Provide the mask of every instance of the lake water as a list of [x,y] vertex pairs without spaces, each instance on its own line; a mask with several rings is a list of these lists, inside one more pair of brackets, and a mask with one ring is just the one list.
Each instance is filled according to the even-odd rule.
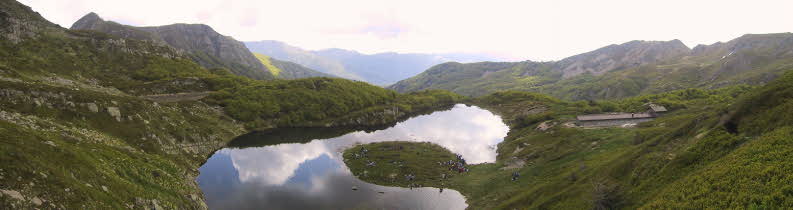
[[[494,162],[496,157],[496,145],[501,142],[508,132],[508,128],[497,115],[478,107],[459,104],[448,110],[411,118],[386,129],[369,132],[339,129],[287,129],[244,135],[232,141],[227,148],[222,149],[213,154],[201,168],[197,181],[203,192],[210,209],[463,209],[467,207],[464,197],[457,191],[445,189],[441,192],[436,188],[406,188],[381,186],[363,182],[354,176],[343,162],[342,152],[355,144],[398,140],[436,143],[462,156],[470,163]],[[354,185],[358,190],[352,191]]]

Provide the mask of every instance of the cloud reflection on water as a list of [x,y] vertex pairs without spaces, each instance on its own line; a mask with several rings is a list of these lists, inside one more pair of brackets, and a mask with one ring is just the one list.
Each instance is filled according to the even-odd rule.
[[[334,138],[313,140],[303,144],[297,143],[273,145],[262,147],[238,149],[225,148],[215,154],[229,157],[236,172],[229,172],[226,178],[238,180],[240,184],[236,186],[214,186],[197,178],[202,189],[231,187],[239,189],[221,190],[213,189],[209,191],[235,192],[227,195],[207,195],[207,200],[210,206],[238,207],[244,209],[246,205],[266,204],[275,209],[280,205],[285,208],[322,207],[330,208],[377,207],[410,207],[440,209],[454,209],[465,208],[464,198],[456,191],[448,190],[440,194],[435,189],[429,188],[410,191],[402,188],[378,186],[362,182],[353,176],[343,162],[341,156],[342,150],[358,143],[365,143],[400,140],[405,141],[426,141],[435,143],[463,156],[470,163],[494,162],[496,155],[495,147],[506,136],[508,129],[498,116],[480,108],[457,105],[452,109],[412,118],[388,129],[371,132],[358,131]],[[351,195],[364,191],[386,191],[377,197]],[[361,190],[350,194],[352,185],[360,186]],[[229,164],[222,161],[208,161],[207,164]],[[204,165],[201,169],[208,168],[223,168]],[[299,206],[289,205],[298,201]],[[426,200],[431,197],[434,201]]]

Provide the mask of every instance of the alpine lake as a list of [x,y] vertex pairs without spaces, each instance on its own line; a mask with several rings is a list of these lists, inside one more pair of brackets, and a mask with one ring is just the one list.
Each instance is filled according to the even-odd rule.
[[465,209],[467,205],[464,195],[450,189],[442,190],[430,187],[408,188],[383,186],[367,183],[357,178],[345,164],[342,155],[343,151],[358,144],[392,141],[431,142],[462,156],[470,164],[494,162],[496,158],[496,147],[504,138],[509,130],[500,117],[479,107],[458,104],[449,109],[413,117],[398,123],[391,127],[377,130],[361,130],[337,128],[290,128],[250,133],[234,139],[224,148],[214,153],[201,168],[197,181],[204,194],[210,209]]

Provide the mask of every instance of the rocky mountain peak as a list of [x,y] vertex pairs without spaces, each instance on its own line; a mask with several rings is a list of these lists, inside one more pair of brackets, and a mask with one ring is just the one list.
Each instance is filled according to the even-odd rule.
[[667,41],[646,41],[636,40],[617,45],[611,45],[589,52],[569,57],[557,62],[556,68],[562,71],[565,78],[585,73],[590,73],[599,75],[612,70],[628,68],[650,63],[659,62],[689,54],[691,50],[678,39]]
[[97,24],[101,24],[105,22],[99,15],[93,12],[90,12],[81,18],[72,25],[71,28],[74,29],[81,28],[79,29],[86,28],[93,28],[93,26]]
[[266,67],[247,49],[243,43],[236,40],[231,37],[222,35],[209,26],[202,24],[174,24],[162,26],[137,27],[125,25],[110,21],[106,21],[93,12],[86,15],[73,24],[71,30],[91,30],[105,33],[128,39],[145,40],[169,46],[178,50],[189,53],[195,62],[207,68],[227,68],[236,74],[258,79],[267,79],[272,77]]

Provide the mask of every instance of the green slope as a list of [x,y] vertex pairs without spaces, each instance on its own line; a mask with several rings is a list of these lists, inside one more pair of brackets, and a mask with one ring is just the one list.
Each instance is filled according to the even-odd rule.
[[271,58],[265,55],[258,53],[253,53],[256,57],[270,72],[273,76],[278,77],[282,70],[274,66],[271,61]]
[[336,77],[334,76],[317,71],[307,68],[295,63],[274,59],[266,55],[258,53],[253,53],[262,63],[270,72],[275,78],[280,79],[294,79],[314,77]]
[[[688,89],[626,98],[617,100],[566,102],[535,93],[513,91],[499,92],[475,99],[470,102],[500,114],[511,128],[504,142],[498,145],[498,155],[496,163],[474,165],[466,175],[452,177],[442,187],[436,182],[427,182],[428,186],[452,188],[464,194],[471,209],[700,209],[706,208],[771,209],[793,208],[793,193],[790,189],[791,173],[790,143],[793,138],[793,105],[793,71],[786,71],[783,75],[764,86],[756,87],[741,85],[715,89]],[[564,126],[580,114],[608,112],[639,112],[647,101],[667,106],[672,111],[653,121],[639,124],[636,128],[609,128],[592,129]],[[521,175],[518,181],[510,181],[511,174],[517,170]],[[539,129],[539,124],[550,125],[546,130]]]
[[446,92],[433,91],[413,94],[401,94],[375,86],[341,79],[319,78],[282,81],[264,81],[236,75],[223,68],[205,69],[191,58],[169,47],[146,41],[121,38],[103,33],[63,29],[45,20],[26,6],[11,0],[0,0],[0,30],[4,39],[0,39],[0,122],[0,203],[0,209],[113,209],[134,208],[205,209],[202,193],[194,181],[199,167],[208,156],[236,136],[252,130],[275,127],[338,126],[386,126],[417,112],[448,106],[460,100],[459,96]]

